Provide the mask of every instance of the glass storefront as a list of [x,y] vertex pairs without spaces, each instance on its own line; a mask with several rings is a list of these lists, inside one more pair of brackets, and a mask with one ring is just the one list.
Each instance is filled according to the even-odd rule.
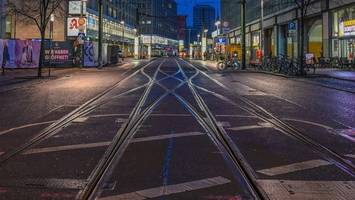
[[332,12],[332,21],[333,25],[331,46],[332,44],[331,53],[331,57],[347,58],[351,61],[355,55],[355,5],[352,5],[345,8],[339,9]]
[[252,38],[251,45],[252,43],[251,48],[251,53],[250,55],[251,61],[256,61],[257,59],[257,51],[261,50],[260,49],[260,31],[254,31],[256,32],[252,32],[252,35],[251,40]]

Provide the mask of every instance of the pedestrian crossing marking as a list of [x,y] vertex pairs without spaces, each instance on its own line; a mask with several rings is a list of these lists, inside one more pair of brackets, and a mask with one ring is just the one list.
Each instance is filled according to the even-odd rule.
[[[333,165],[333,164],[325,160],[319,159],[314,159],[316,160],[312,160],[295,163],[290,164],[266,169],[259,170],[256,172],[261,173],[270,176],[274,176],[281,175],[294,172],[301,171],[309,169],[317,168],[319,167]],[[355,154],[347,154],[343,157],[355,158]]]
[[229,179],[222,177],[218,176],[220,177],[216,177],[199,180],[172,185],[162,186],[154,188],[147,189],[134,192],[122,194],[100,198],[97,199],[99,200],[122,200],[126,199],[137,200],[142,200],[161,197],[164,196],[186,192],[218,186],[227,184],[231,182]]
[[315,181],[281,180],[257,180],[258,184],[261,186],[268,196],[270,200],[312,200],[316,199],[327,200],[343,200],[354,199],[355,189],[355,181]]
[[323,166],[331,165],[332,164],[327,161],[318,159],[319,160],[313,160],[296,163],[291,164],[287,165],[280,166],[267,169],[259,170],[257,172],[270,176],[273,176],[285,174],[293,172],[301,171],[303,170],[310,169]]
[[198,132],[189,132],[185,133],[169,134],[164,135],[160,135],[148,137],[136,138],[132,139],[131,143],[143,142],[150,141],[160,140],[174,138],[184,137],[193,136],[198,136],[203,135],[206,133]]
[[[76,150],[103,147],[109,146],[111,143],[111,141],[107,141],[105,142],[91,143],[85,144],[67,145],[63,146],[49,147],[41,148],[31,149],[23,153],[23,155],[28,155],[33,154],[44,153],[59,152],[61,151]],[[131,143],[135,143],[142,142],[151,141],[162,140],[166,139],[183,137],[194,136],[204,135],[206,133],[198,132],[186,132],[188,133],[184,133],[170,134],[153,136],[149,137],[135,138],[131,140]],[[1,151],[0,154],[1,156]]]

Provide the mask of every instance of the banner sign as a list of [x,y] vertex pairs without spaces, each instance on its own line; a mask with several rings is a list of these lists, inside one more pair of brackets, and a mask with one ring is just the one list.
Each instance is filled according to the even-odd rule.
[[40,49],[40,41],[26,40],[0,40],[0,63],[1,67],[3,66],[6,68],[37,68],[39,63]]
[[0,61],[1,67],[10,68],[16,68],[16,56],[15,52],[16,46],[16,40],[1,40],[0,38]]
[[45,45],[45,65],[49,66],[49,65],[57,67],[68,67],[72,66],[73,60],[73,47],[72,47],[70,42],[58,42],[54,41],[52,44],[52,48],[50,41],[47,41]]
[[16,51],[15,49],[16,57],[16,63],[17,67],[22,68],[34,68],[38,67],[39,63],[40,51],[40,41],[24,40],[16,40]]

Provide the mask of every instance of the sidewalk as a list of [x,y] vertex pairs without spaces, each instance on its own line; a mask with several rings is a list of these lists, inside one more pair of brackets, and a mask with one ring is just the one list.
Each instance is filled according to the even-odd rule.
[[320,68],[316,69],[316,75],[325,76],[327,77],[339,79],[349,81],[354,81],[355,83],[355,71],[353,70],[343,70],[335,68],[323,68],[319,69]]
[[[315,74],[310,76],[311,78],[315,76],[318,77],[320,76],[330,78],[338,79],[347,81],[351,81],[355,82],[355,70],[344,70],[336,68],[317,68]],[[199,66],[207,68],[210,70],[215,71],[217,70],[217,62],[215,61],[211,61],[193,60],[189,60],[192,62],[199,65]],[[254,72],[258,72],[252,68],[248,68],[247,71],[249,70]]]
[[[51,69],[51,75],[52,76],[48,77],[48,68],[42,68],[42,78],[38,79],[37,76],[38,68],[30,69],[6,69],[5,75],[0,75],[0,92],[6,91],[33,84],[40,83],[47,81],[67,76],[74,73],[85,71],[90,71],[99,70],[95,67],[80,68],[78,67],[56,67]],[[105,66],[100,71],[125,70],[136,66],[140,63],[146,60],[135,60],[131,58],[127,58],[122,62]]]

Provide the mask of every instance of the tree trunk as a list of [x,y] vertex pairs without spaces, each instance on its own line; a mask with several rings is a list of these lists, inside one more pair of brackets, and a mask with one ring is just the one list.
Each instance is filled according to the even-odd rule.
[[41,38],[40,53],[39,61],[38,72],[38,76],[39,78],[42,77],[42,69],[44,64],[44,60],[45,54],[44,56],[45,50],[45,29],[43,30],[41,30]]

